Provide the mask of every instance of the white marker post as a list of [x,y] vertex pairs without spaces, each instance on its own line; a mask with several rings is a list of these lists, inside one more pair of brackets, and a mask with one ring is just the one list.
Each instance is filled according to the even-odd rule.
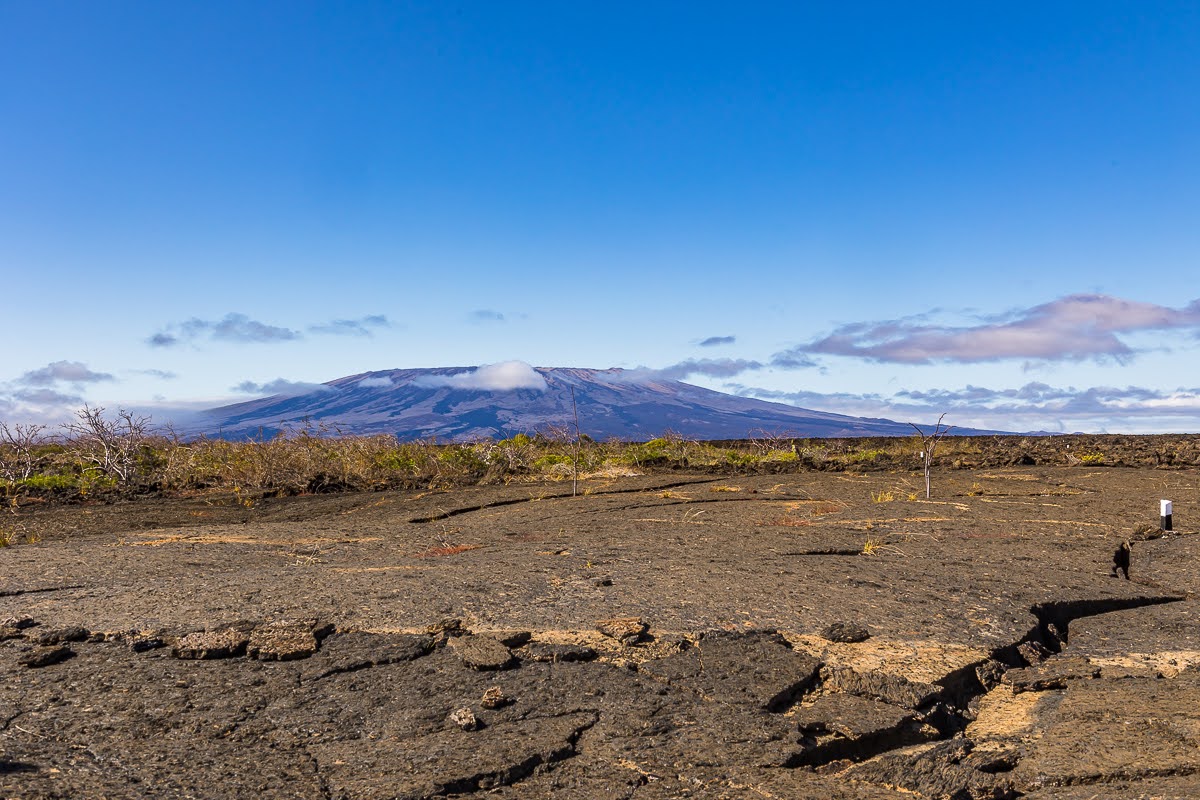
[[1160,501],[1160,527],[1165,531],[1172,531],[1172,501],[1164,499]]

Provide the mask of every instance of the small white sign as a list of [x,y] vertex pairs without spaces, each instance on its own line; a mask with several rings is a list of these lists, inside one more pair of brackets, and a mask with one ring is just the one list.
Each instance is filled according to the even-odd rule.
[[1172,516],[1172,501],[1164,499],[1160,501],[1160,508],[1161,510],[1160,515],[1163,517]]

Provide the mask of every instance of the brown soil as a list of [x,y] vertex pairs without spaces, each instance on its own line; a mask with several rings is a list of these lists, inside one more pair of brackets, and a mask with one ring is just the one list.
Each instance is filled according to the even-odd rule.
[[[0,551],[0,797],[413,798],[471,794],[490,797],[935,798],[1200,796],[1200,629],[1196,625],[1200,518],[1197,470],[1034,465],[935,471],[933,499],[924,500],[922,477],[912,472],[806,473],[750,477],[677,474],[585,481],[573,498],[570,483],[494,486],[433,493],[404,492],[268,499],[237,505],[202,499],[23,509],[21,521],[38,541]],[[1131,580],[1110,577],[1113,551],[1125,536],[1133,536]],[[1158,537],[1159,498],[1174,500],[1174,532]]]

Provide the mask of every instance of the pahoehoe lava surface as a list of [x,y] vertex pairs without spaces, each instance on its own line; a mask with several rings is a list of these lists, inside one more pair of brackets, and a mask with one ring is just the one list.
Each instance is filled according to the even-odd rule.
[[[1195,470],[1031,466],[935,472],[933,500],[912,473],[654,476],[585,481],[576,497],[555,484],[268,499],[253,507],[157,500],[49,509],[33,515],[42,541],[0,550],[0,797],[421,798],[448,796],[670,798],[1047,798],[1200,796],[1200,634],[1195,597],[1199,550]],[[1130,581],[1108,577],[1114,544],[1156,518],[1159,497],[1174,499],[1177,532],[1135,535]]]

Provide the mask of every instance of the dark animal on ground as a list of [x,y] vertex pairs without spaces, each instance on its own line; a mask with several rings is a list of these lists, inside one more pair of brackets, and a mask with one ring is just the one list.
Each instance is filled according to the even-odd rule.
[[1126,580],[1129,580],[1129,569],[1131,561],[1131,544],[1129,540],[1125,539],[1113,554],[1113,566],[1111,572],[1111,577],[1118,577],[1118,571],[1122,572]]

